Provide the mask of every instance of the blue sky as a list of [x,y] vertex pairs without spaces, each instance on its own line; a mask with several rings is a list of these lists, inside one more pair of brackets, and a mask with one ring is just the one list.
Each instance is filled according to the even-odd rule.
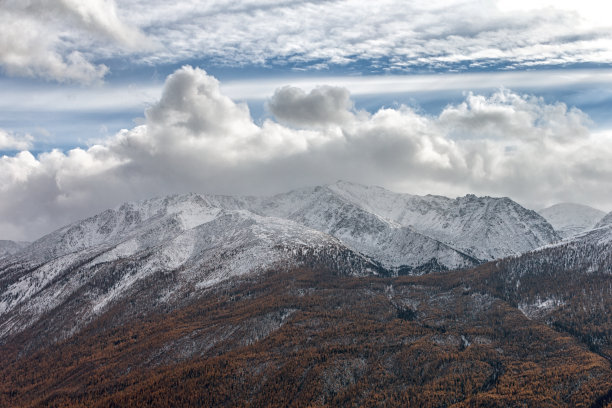
[[382,1],[370,4],[359,1],[288,1],[284,0],[194,1],[33,0],[4,2],[0,22],[0,238],[31,239],[62,224],[128,200],[189,191],[236,194],[266,194],[342,178],[410,193],[506,195],[534,209],[562,201],[576,201],[612,211],[612,169],[605,159],[612,149],[612,25],[606,20],[612,10],[596,1]]

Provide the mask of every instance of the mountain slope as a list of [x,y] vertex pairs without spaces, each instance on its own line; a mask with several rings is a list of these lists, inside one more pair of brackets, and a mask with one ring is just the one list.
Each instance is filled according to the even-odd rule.
[[[419,256],[419,254],[400,254],[388,243],[396,241],[391,237],[385,239],[373,238],[369,231],[382,231],[383,228],[373,224],[386,225],[389,230],[403,229],[418,234],[421,241],[433,240],[444,245],[445,249],[452,249],[459,255],[440,262],[449,268],[466,267],[469,258],[479,262],[522,253],[561,239],[543,218],[533,211],[524,208],[507,198],[478,197],[471,195],[454,199],[438,196],[418,196],[394,193],[379,187],[371,187],[345,182],[338,182],[332,185],[294,191],[276,196],[262,202],[253,211],[295,220],[313,228],[321,229],[337,237],[370,256],[378,255],[367,246],[371,242],[388,255],[387,261],[393,266],[403,263],[410,264],[410,256]],[[363,219],[371,219],[370,226],[355,228]],[[435,252],[429,252],[433,255],[420,256],[424,258],[438,257]],[[442,254],[440,258],[449,256],[449,252]]]
[[[169,197],[128,204],[63,228],[35,242],[23,252],[0,262],[0,341],[38,323],[46,314],[47,337],[59,339],[70,335],[114,304],[145,288],[147,297],[154,303],[172,307],[184,297],[195,296],[206,288],[233,277],[256,272],[275,265],[298,264],[306,259],[333,263],[339,268],[359,274],[376,274],[385,270],[367,258],[350,250],[335,238],[286,219],[259,216],[244,210],[230,210],[214,207],[227,198],[188,195]],[[234,204],[224,203],[229,208]]]
[[7,240],[0,240],[0,258],[12,255],[18,252],[29,245],[29,242],[22,242]]
[[46,338],[57,340],[70,336],[109,308],[140,291],[157,307],[175,307],[184,297],[195,296],[224,280],[282,265],[326,264],[338,272],[361,275],[376,274],[421,274],[426,272],[471,267],[489,258],[523,252],[555,239],[553,229],[540,217],[508,199],[468,196],[454,200],[442,197],[422,197],[391,193],[386,190],[345,183],[299,190],[271,197],[245,197],[207,196],[192,194],[159,198],[124,205],[62,228],[38,240],[14,255],[0,259],[0,342],[44,321]]
[[[392,278],[339,276],[326,269],[317,267],[243,276],[234,281],[226,281],[210,289],[204,296],[188,299],[175,309],[155,310],[139,295],[121,301],[76,335],[51,347],[42,347],[19,357],[20,347],[35,331],[26,331],[12,348],[0,346],[0,406],[60,406],[85,407],[134,406],[301,406],[426,407],[523,406],[546,407],[604,406],[612,372],[607,360],[589,350],[576,339],[525,316],[517,308],[475,284],[469,271]],[[123,316],[131,310],[136,315],[127,321]]]
[[410,270],[421,267],[434,259],[436,264],[448,269],[461,268],[477,264],[479,260],[445,243],[423,234],[408,226],[402,226],[385,219],[338,194],[331,186],[323,186],[298,190],[257,201],[251,204],[250,210],[266,215],[289,219],[313,229],[319,230],[336,237],[350,247],[380,262],[389,269]]
[[563,238],[567,238],[578,234],[594,227],[607,213],[585,205],[570,203],[559,203],[537,212],[546,219],[553,227],[558,234]]
[[[423,272],[479,263],[467,250],[487,255],[518,251],[545,239],[553,228],[536,214],[507,199],[468,196],[456,199],[402,195],[375,188],[338,183],[264,198],[181,195],[130,203],[64,227],[0,262],[0,406],[291,406],[605,406],[612,401],[612,316],[612,224],[603,219],[596,229],[525,253],[467,269],[419,275]],[[395,276],[404,270],[418,276]]]
[[485,288],[495,295],[506,300],[520,309],[527,317],[544,323],[578,338],[592,350],[603,356],[612,362],[612,306],[612,223],[583,233],[559,243],[541,248],[519,256],[505,259],[479,267],[474,282],[475,287]]

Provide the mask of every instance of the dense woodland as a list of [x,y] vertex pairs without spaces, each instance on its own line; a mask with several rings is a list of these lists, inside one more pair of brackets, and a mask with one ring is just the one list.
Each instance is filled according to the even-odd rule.
[[[183,406],[420,406],[473,407],[537,406],[612,407],[611,330],[612,275],[604,269],[586,272],[545,262],[518,258],[487,264],[470,271],[443,272],[415,277],[347,277],[328,266],[276,270],[224,283],[169,310],[147,307],[136,296],[127,303],[120,303],[72,337],[52,345],[31,350],[36,327],[0,347],[0,406],[105,407],[146,406],[170,407]],[[546,300],[555,299],[551,308],[537,308]]]

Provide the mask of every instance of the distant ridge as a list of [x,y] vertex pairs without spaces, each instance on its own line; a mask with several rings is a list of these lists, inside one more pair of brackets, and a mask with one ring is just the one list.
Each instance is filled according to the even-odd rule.
[[566,238],[577,235],[594,227],[607,213],[586,205],[571,203],[560,203],[543,209],[537,212],[541,215],[552,225],[555,230],[562,238]]
[[25,242],[6,240],[0,240],[0,258],[7,256],[12,255],[18,252],[29,245],[29,242]]

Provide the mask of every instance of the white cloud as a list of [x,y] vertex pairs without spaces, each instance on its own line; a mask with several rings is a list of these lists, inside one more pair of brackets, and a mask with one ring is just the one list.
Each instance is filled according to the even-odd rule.
[[449,137],[468,139],[477,139],[497,141],[507,141],[510,137],[533,143],[542,143],[552,138],[557,143],[572,141],[588,137],[590,120],[583,112],[576,108],[568,109],[564,103],[546,104],[542,98],[526,95],[519,95],[503,89],[489,97],[469,93],[465,101],[455,106],[447,106],[440,115],[438,121]]
[[354,72],[408,72],[416,70],[452,70],[467,71],[484,68],[527,68],[589,63],[612,64],[612,31],[600,2],[529,2],[528,7],[511,7],[507,1],[420,1],[380,0],[374,5],[357,0],[300,0],[214,0],[210,1],[184,0],[169,2],[158,0],[124,0],[117,6],[114,0],[3,0],[0,16],[0,63],[7,74],[86,83],[99,82],[109,71],[102,61],[111,60],[132,64],[174,64],[197,59],[228,66],[283,66],[304,69],[323,70],[333,65],[351,66]]
[[531,2],[528,8],[508,7],[508,2],[455,0],[442,2],[430,1],[407,2],[398,0],[380,0],[374,5],[357,0],[311,1],[292,2],[277,0],[210,1],[203,5],[196,1],[164,2],[157,0],[144,2],[135,0],[123,4],[125,15],[166,46],[166,50],[144,57],[149,62],[182,61],[195,58],[204,58],[228,65],[262,65],[277,64],[321,69],[333,64],[343,65],[357,62],[365,72],[376,67],[381,70],[441,69],[450,68],[464,70],[486,67],[503,67],[512,68],[580,63],[612,63],[612,39],[610,23],[594,16],[606,15],[599,5],[598,15],[593,5],[566,2],[558,6],[549,2]]
[[0,18],[0,64],[6,73],[13,76],[28,76],[56,80],[61,82],[70,81],[85,83],[99,82],[108,72],[108,66],[92,63],[90,59],[92,54],[101,55],[97,51],[98,47],[109,42],[119,46],[117,53],[124,49],[132,51],[152,49],[152,43],[137,29],[124,24],[118,17],[114,0],[90,0],[86,1],[68,0],[30,0],[26,1],[2,0]]
[[[296,187],[331,182],[342,179],[385,186],[398,191],[455,195],[468,193],[506,195],[525,203],[543,205],[558,201],[580,201],[607,209],[612,201],[612,134],[591,134],[587,115],[560,103],[548,104],[540,98],[503,89],[490,95],[469,94],[464,102],[446,107],[439,116],[426,116],[404,106],[394,109],[382,109],[372,114],[353,111],[345,90],[322,88],[308,94],[291,88],[280,89],[270,102],[279,102],[279,96],[291,91],[291,110],[281,111],[298,128],[290,128],[271,120],[255,125],[246,105],[236,103],[221,93],[218,81],[199,69],[184,66],[167,79],[161,99],[147,110],[144,124],[122,132],[87,149],[75,149],[68,152],[52,151],[35,157],[27,151],[0,159],[0,228],[5,238],[30,239],[70,221],[126,201],[177,192],[195,192],[242,194],[274,193]],[[303,107],[310,108],[311,98],[335,101],[332,120],[319,116],[316,110],[304,115]]]
[[31,148],[33,139],[32,136],[27,134],[22,136],[21,137],[10,133],[0,128],[0,150],[26,150]]

